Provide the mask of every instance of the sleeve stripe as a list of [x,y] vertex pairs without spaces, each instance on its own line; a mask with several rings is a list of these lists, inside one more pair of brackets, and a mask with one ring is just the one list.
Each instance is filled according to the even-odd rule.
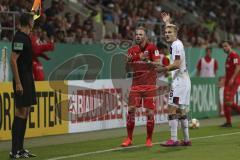
[[175,60],[180,60],[180,55],[175,55]]

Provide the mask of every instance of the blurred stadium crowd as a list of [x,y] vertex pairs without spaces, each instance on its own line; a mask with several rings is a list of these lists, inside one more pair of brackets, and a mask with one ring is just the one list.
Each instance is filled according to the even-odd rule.
[[[41,18],[37,20],[35,29],[34,30],[39,36],[43,40],[54,35],[55,42],[66,43],[80,43],[84,44],[97,43],[103,43],[109,41],[118,41],[123,39],[131,40],[133,36],[135,28],[140,25],[144,26],[148,29],[148,33],[154,42],[162,41],[163,36],[162,29],[162,25],[160,21],[160,12],[164,11],[169,12],[174,17],[174,21],[179,25],[179,38],[184,42],[185,46],[201,47],[212,46],[217,46],[222,39],[229,39],[234,42],[233,47],[240,47],[240,16],[240,1],[236,0],[231,0],[227,1],[223,0],[214,1],[204,0],[134,0],[127,1],[123,0],[48,0],[43,0],[43,12]],[[14,24],[18,27],[18,22],[17,17],[15,23],[13,13],[8,11],[18,11],[16,12],[30,11],[32,6],[33,0],[0,0],[0,26],[14,28]],[[0,29],[1,40],[11,41],[13,36],[13,30]]]

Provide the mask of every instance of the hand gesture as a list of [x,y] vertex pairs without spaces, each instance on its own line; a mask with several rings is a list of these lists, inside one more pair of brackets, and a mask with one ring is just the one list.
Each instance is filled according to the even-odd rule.
[[170,24],[171,18],[169,13],[163,12],[162,11],[161,16],[163,21],[166,25],[169,24]]
[[162,66],[160,63],[160,62],[159,62],[154,61],[150,63],[156,67],[161,66]]
[[162,66],[163,65],[159,65],[157,66],[156,67],[156,71],[159,73],[165,73],[166,71],[166,67]]
[[165,66],[162,65],[158,62],[151,62],[151,63],[154,67],[157,72],[162,73],[160,72],[165,72],[166,70]]
[[143,53],[142,51],[139,55],[141,60],[145,62],[149,62],[150,61],[148,55]]
[[126,59],[124,59],[128,62],[131,62],[132,60],[132,56],[128,55],[126,55]]
[[23,93],[23,88],[21,84],[22,83],[17,83],[16,86],[16,92],[18,95],[22,95]]

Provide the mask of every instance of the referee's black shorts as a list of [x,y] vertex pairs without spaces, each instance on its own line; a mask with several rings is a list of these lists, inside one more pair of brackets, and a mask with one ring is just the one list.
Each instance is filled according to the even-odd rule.
[[17,94],[16,91],[16,83],[14,79],[13,82],[13,88],[14,92],[15,104],[17,108],[26,107],[31,107],[29,106],[34,105],[38,102],[36,102],[36,98],[35,87],[33,78],[32,74],[29,73],[29,74],[20,75],[22,76],[20,78],[23,89],[23,94],[21,95]]

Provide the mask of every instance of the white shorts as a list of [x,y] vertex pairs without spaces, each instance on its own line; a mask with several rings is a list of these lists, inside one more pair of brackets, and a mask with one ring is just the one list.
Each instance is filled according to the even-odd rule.
[[189,105],[190,101],[190,97],[191,85],[190,80],[179,80],[177,79],[172,82],[172,87],[170,91],[169,96],[168,104],[171,105],[180,106],[185,106],[185,107]]

